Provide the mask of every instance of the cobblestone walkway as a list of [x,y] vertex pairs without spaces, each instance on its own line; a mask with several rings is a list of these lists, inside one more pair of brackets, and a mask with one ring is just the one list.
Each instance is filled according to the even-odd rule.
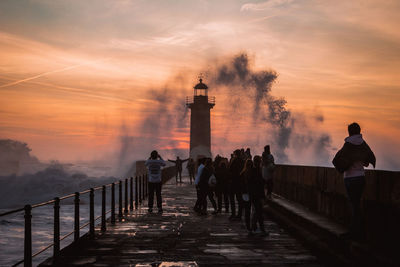
[[75,248],[63,252],[61,259],[56,266],[138,266],[142,267],[147,266],[322,266],[318,259],[278,225],[272,221],[265,219],[266,228],[270,233],[269,237],[253,236],[249,238],[242,222],[232,222],[228,220],[229,214],[224,214],[201,216],[196,215],[192,210],[196,195],[194,187],[185,183],[177,186],[172,180],[163,187],[163,196],[164,214],[147,214],[147,209],[143,208],[128,216],[123,223],[118,223],[114,226],[108,226],[107,232],[98,234],[93,240],[83,238]]

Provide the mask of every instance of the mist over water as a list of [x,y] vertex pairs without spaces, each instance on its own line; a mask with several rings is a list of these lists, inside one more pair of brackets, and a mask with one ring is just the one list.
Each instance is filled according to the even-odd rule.
[[185,159],[188,155],[188,149],[185,148],[190,143],[187,137],[189,134],[189,118],[185,100],[189,92],[186,86],[188,83],[187,79],[188,75],[178,74],[160,89],[150,88],[147,92],[148,103],[140,115],[141,120],[132,122],[125,120],[121,123],[119,141],[120,150],[118,156],[118,165],[122,175],[130,164],[136,160],[142,160],[148,158],[152,150],[158,150],[164,160],[173,159],[177,156]]
[[[205,73],[204,81],[209,87],[209,95],[216,95],[216,105],[211,113],[218,111],[218,119],[212,115],[212,120],[218,120],[218,123],[212,122],[212,132],[213,154],[222,154],[227,157],[233,150],[239,147],[248,147],[259,153],[266,144],[270,144],[278,163],[298,163],[316,165],[330,165],[330,159],[332,152],[330,135],[321,131],[324,118],[319,112],[310,118],[301,113],[290,110],[287,102],[283,96],[276,96],[272,93],[274,84],[278,78],[278,73],[271,69],[256,70],[253,62],[245,52],[229,57],[216,59],[214,65],[199,68],[199,72]],[[140,114],[141,120],[133,122],[124,119],[120,127],[118,163],[119,169],[124,170],[135,160],[145,158],[154,149],[158,150],[164,158],[187,157],[189,144],[189,112],[185,104],[185,97],[193,95],[193,77],[197,77],[198,73],[190,73],[183,71],[176,74],[160,89],[150,88],[145,98],[150,102]],[[238,132],[248,132],[245,138],[238,136]],[[306,161],[298,161],[300,153],[303,160],[307,157]],[[222,133],[219,137],[215,132]]]
[[91,177],[84,173],[68,170],[67,166],[57,163],[52,163],[47,167],[40,171],[33,173],[28,173],[17,175],[0,176],[0,208],[11,208],[20,207],[26,204],[34,204],[53,199],[55,197],[59,197],[91,188],[116,181],[118,179],[112,176],[108,177]]
[[247,53],[241,53],[219,63],[207,72],[211,89],[215,89],[217,95],[231,95],[226,101],[217,105],[223,105],[223,109],[229,111],[224,114],[224,120],[229,122],[223,131],[226,139],[233,139],[234,130],[230,125],[245,125],[251,133],[243,146],[248,146],[259,151],[265,144],[271,144],[273,152],[278,162],[283,163],[295,162],[296,153],[307,153],[310,163],[326,165],[330,162],[331,138],[329,134],[321,132],[318,128],[323,122],[323,114],[318,114],[313,118],[307,118],[304,114],[290,110],[284,97],[278,97],[272,94],[272,88],[278,77],[278,73],[273,69],[256,70]]

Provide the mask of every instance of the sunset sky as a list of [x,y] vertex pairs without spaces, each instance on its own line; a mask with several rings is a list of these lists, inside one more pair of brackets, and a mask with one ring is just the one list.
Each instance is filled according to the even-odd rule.
[[[400,170],[400,30],[400,1],[358,0],[354,1],[330,0],[209,1],[127,0],[1,0],[0,6],[0,137],[27,142],[39,160],[75,161],[80,160],[105,160],[127,154],[123,147],[128,141],[137,158],[145,158],[154,145],[171,157],[175,149],[189,149],[189,130],[187,121],[178,127],[170,124],[170,132],[154,131],[145,123],[158,118],[158,113],[167,110],[179,121],[184,115],[173,113],[179,109],[176,103],[181,103],[184,114],[184,97],[192,95],[199,73],[203,73],[205,82],[215,66],[240,53],[247,53],[254,70],[275,70],[279,75],[272,88],[271,95],[285,98],[293,117],[309,119],[318,116],[318,123],[307,122],[308,129],[298,127],[297,131],[319,132],[328,134],[331,140],[328,150],[331,157],[340,148],[347,133],[347,125],[354,121],[360,122],[365,139],[376,153],[378,169]],[[262,136],[269,126],[255,124],[243,117],[246,113],[237,114],[238,118],[234,128],[228,125],[225,114],[229,111],[229,91],[210,87],[210,94],[217,97],[217,103],[212,112],[213,152],[227,154],[240,144],[259,153],[265,143],[274,141]],[[307,157],[290,145],[287,150],[290,163],[315,165],[325,163],[315,161],[312,154]],[[157,98],[161,95],[174,103],[160,107]]]

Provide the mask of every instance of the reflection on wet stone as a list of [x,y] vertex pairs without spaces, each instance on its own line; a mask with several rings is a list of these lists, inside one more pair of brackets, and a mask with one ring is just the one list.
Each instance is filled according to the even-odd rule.
[[257,237],[248,237],[246,231],[241,222],[227,220],[230,214],[226,213],[215,215],[210,214],[206,216],[197,216],[192,210],[195,200],[196,193],[194,187],[187,184],[177,187],[174,182],[166,184],[163,188],[163,208],[165,212],[161,215],[156,213],[148,214],[146,208],[141,207],[127,216],[126,221],[109,227],[105,233],[99,232],[93,240],[83,239],[76,243],[77,247],[73,252],[62,256],[66,266],[112,266],[163,267],[226,266],[264,266],[268,265],[279,266],[295,265],[308,266],[320,266],[316,258],[312,255],[297,241],[290,236],[272,221],[266,219],[265,224],[271,236],[265,238]]

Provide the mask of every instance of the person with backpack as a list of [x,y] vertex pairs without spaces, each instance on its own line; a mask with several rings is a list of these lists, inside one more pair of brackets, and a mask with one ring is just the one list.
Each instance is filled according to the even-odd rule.
[[362,238],[362,230],[361,207],[360,203],[365,185],[365,174],[364,167],[367,167],[371,163],[375,169],[376,161],[375,156],[371,149],[364,140],[361,133],[361,128],[357,122],[348,125],[348,130],[349,136],[345,138],[345,142],[343,146],[336,154],[332,162],[336,169],[341,173],[343,173],[345,186],[347,194],[352,210],[352,217],[349,232],[344,235],[345,237],[356,238]]

